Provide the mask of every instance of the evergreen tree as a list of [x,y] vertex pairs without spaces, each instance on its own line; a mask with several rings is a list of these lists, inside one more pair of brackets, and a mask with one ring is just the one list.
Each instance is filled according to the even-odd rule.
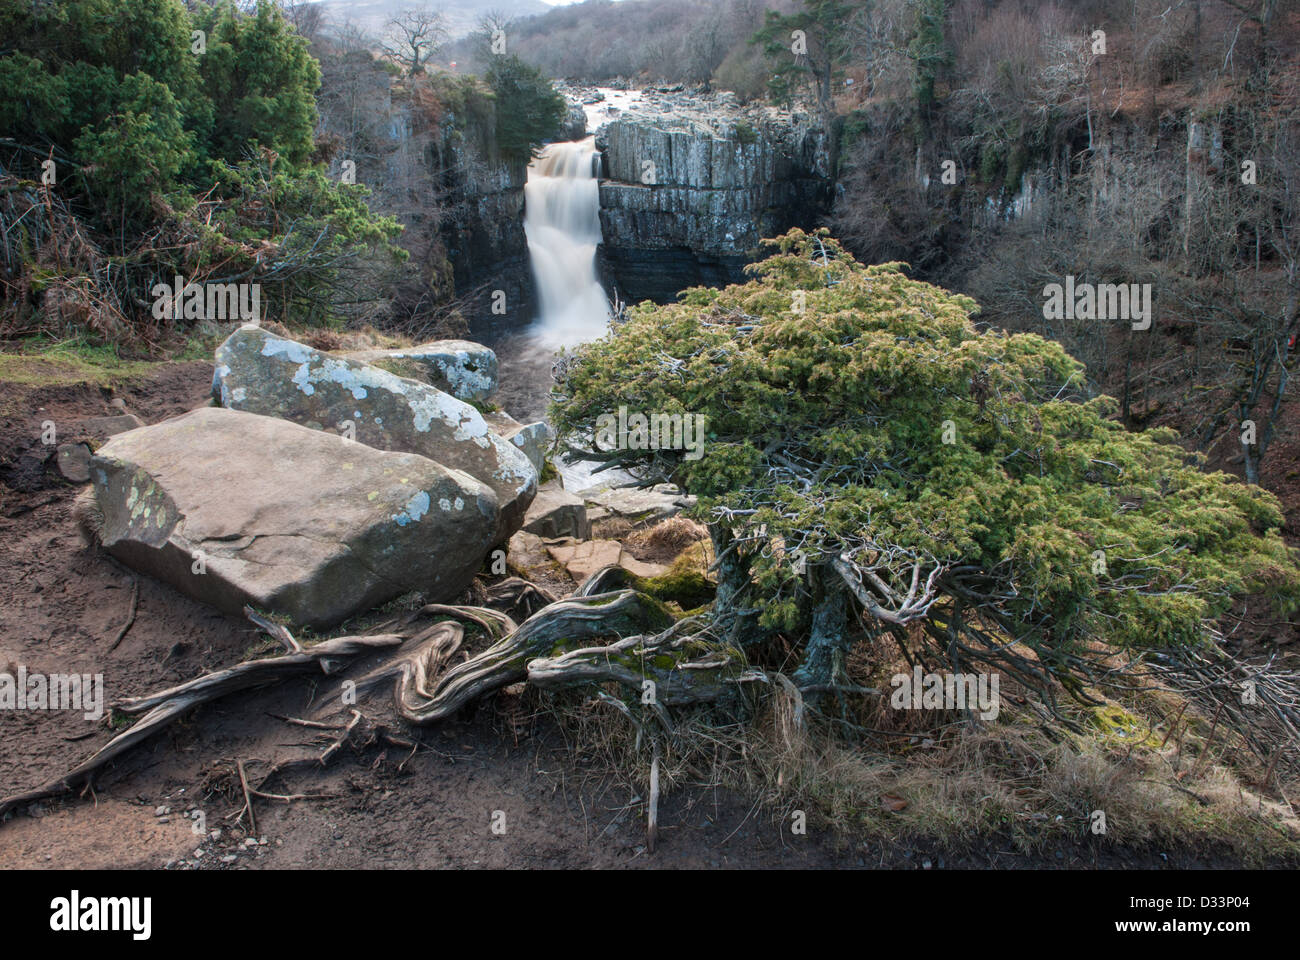
[[937,80],[951,64],[952,58],[945,39],[944,28],[947,15],[948,0],[918,0],[915,12],[915,31],[909,47],[909,53],[914,63],[914,91],[918,108],[924,114],[935,101]]
[[760,44],[776,66],[776,72],[771,82],[772,93],[777,102],[790,102],[791,76],[801,77],[811,85],[820,112],[828,122],[834,111],[835,83],[850,49],[853,18],[867,11],[866,5],[852,0],[803,0],[802,9],[792,14],[782,14],[774,10],[767,10],[763,26],[751,41]]
[[485,78],[493,91],[496,99],[496,141],[501,157],[514,160],[527,160],[540,144],[557,133],[566,115],[567,109],[564,99],[541,72],[513,55],[495,57]]
[[214,126],[212,140],[212,155],[234,162],[246,157],[255,144],[271,149],[292,163],[304,163],[311,155],[317,115],[314,96],[320,82],[319,67],[278,6],[268,0],[260,0],[253,15],[243,15],[230,1],[201,11],[195,15],[196,28],[207,31],[207,52],[200,58],[204,87],[213,104]]
[[[795,231],[773,241],[775,255],[748,268],[754,279],[725,289],[690,289],[673,305],[642,304],[605,339],[584,346],[563,366],[552,416],[560,439],[589,459],[627,469],[647,483],[669,478],[700,498],[694,514],[712,527],[721,580],[711,617],[720,633],[754,642],[779,632],[803,648],[802,682],[829,684],[851,648],[891,631],[902,645],[926,644],[940,656],[994,664],[1036,688],[1053,676],[1074,691],[1110,651],[1212,651],[1213,622],[1246,593],[1268,594],[1284,616],[1300,608],[1300,565],[1279,536],[1284,517],[1274,496],[1222,473],[1204,473],[1168,430],[1130,432],[1112,418],[1113,400],[1086,396],[1083,367],[1055,343],[1034,335],[975,329],[973,300],[906,277],[897,262],[862,267],[826,234]],[[650,414],[704,415],[707,426],[703,455],[633,444],[609,451],[595,446],[600,419],[623,408]]]

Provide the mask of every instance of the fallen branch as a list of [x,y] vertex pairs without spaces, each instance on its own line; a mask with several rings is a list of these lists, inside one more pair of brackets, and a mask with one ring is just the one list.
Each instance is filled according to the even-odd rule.
[[250,836],[254,836],[258,833],[251,795],[243,760],[239,759],[235,762],[245,801],[245,808],[249,817]]
[[147,696],[127,699],[113,706],[116,711],[126,714],[144,714],[133,726],[114,737],[90,757],[60,777],[32,790],[0,799],[0,819],[19,806],[63,794],[90,783],[94,775],[111,761],[169,725],[192,708],[232,693],[279,680],[286,676],[319,669],[329,673],[337,669],[338,661],[374,651],[396,647],[408,638],[402,634],[383,634],[370,636],[349,635],[325,641],[317,645],[278,657],[248,661],[204,675],[187,682]]
[[362,715],[360,711],[353,709],[351,718],[341,733],[321,755],[319,761],[321,766],[327,765],[332,756],[346,744],[355,729],[362,719]]
[[108,652],[114,651],[124,638],[134,623],[137,615],[139,590],[139,577],[133,578],[131,601],[127,619],[116,635],[113,641],[108,648]]
[[658,806],[660,793],[659,780],[659,754],[658,743],[656,740],[649,780],[649,790],[647,808],[647,848],[649,853],[654,854],[658,836]]

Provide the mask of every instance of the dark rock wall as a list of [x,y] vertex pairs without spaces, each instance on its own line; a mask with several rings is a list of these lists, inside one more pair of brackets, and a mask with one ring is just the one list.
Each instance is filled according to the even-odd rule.
[[[525,164],[504,162],[488,163],[469,155],[466,147],[454,147],[446,187],[454,211],[442,233],[452,267],[457,297],[467,299],[463,311],[476,337],[495,337],[531,323],[535,309],[535,296],[524,228],[524,204]],[[501,301],[495,294],[497,290],[504,292],[504,313],[492,312]]]

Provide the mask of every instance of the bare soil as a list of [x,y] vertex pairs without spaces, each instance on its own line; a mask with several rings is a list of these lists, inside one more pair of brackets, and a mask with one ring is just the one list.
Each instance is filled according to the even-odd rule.
[[[849,841],[829,835],[810,820],[808,836],[792,836],[788,822],[729,791],[683,788],[665,797],[660,809],[660,842],[653,855],[646,850],[642,803],[604,774],[574,761],[559,729],[546,714],[528,714],[521,698],[501,695],[448,723],[414,732],[420,749],[346,748],[327,767],[292,771],[277,777],[274,791],[326,796],[287,803],[257,801],[254,843],[242,818],[236,760],[261,773],[277,760],[300,755],[318,731],[288,725],[274,716],[305,716],[317,691],[307,678],[228,698],[197,711],[122,759],[84,796],[31,806],[0,826],[0,868],[160,868],[590,867],[731,868],[887,867],[909,869],[1008,867],[1228,867],[1239,865],[1230,852],[1196,847],[1126,849],[1080,842],[1023,856],[996,835],[969,849],[951,850],[901,837]],[[0,609],[0,671],[103,673],[106,701],[154,690],[239,660],[264,640],[250,623],[210,609],[147,577],[139,577],[134,623],[115,650],[108,648],[131,614],[135,574],[83,544],[70,514],[78,487],[61,479],[39,433],[46,419],[67,430],[80,418],[116,413],[113,396],[149,424],[206,403],[212,367],[204,363],[173,363],[114,392],[90,386],[40,387],[0,384],[0,579],[6,594]],[[1,711],[0,794],[19,792],[57,776],[107,742],[113,731],[74,712]],[[202,810],[208,837],[199,837],[187,812]]]

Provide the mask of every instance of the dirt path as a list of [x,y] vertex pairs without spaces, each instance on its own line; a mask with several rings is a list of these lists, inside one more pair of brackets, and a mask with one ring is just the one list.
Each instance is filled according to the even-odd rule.
[[[679,790],[661,806],[661,841],[653,857],[645,849],[640,799],[573,761],[559,731],[546,715],[520,716],[520,701],[502,695],[462,718],[418,733],[422,746],[416,752],[380,746],[344,751],[327,768],[286,773],[273,784],[276,791],[329,796],[287,804],[259,800],[253,845],[233,816],[242,808],[235,760],[263,773],[270,763],[303,754],[316,731],[290,726],[271,715],[303,716],[315,692],[307,678],[220,701],[188,717],[120,761],[99,783],[93,796],[36,805],[0,827],[0,867],[333,868],[412,867],[663,867],[676,868],[925,867],[1232,866],[1232,860],[1214,851],[1095,848],[1086,844],[1024,857],[995,838],[978,849],[955,853],[887,837],[867,844],[842,844],[811,825],[808,836],[792,836],[786,823],[723,790]],[[63,430],[80,418],[114,413],[108,392],[89,386],[31,389],[0,383],[0,580],[7,594],[0,608],[0,671],[103,673],[105,701],[143,693],[241,659],[262,638],[252,625],[203,606],[146,577],[139,578],[134,624],[116,649],[108,649],[130,612],[136,576],[105,555],[85,549],[70,517],[77,488],[59,479],[38,439],[42,420],[52,419]],[[112,732],[77,712],[0,711],[0,793],[17,792],[58,775],[108,740]],[[205,403],[212,367],[202,363],[169,364],[151,378],[116,393],[145,422],[155,422]],[[197,808],[206,819],[200,832],[187,814]]]

